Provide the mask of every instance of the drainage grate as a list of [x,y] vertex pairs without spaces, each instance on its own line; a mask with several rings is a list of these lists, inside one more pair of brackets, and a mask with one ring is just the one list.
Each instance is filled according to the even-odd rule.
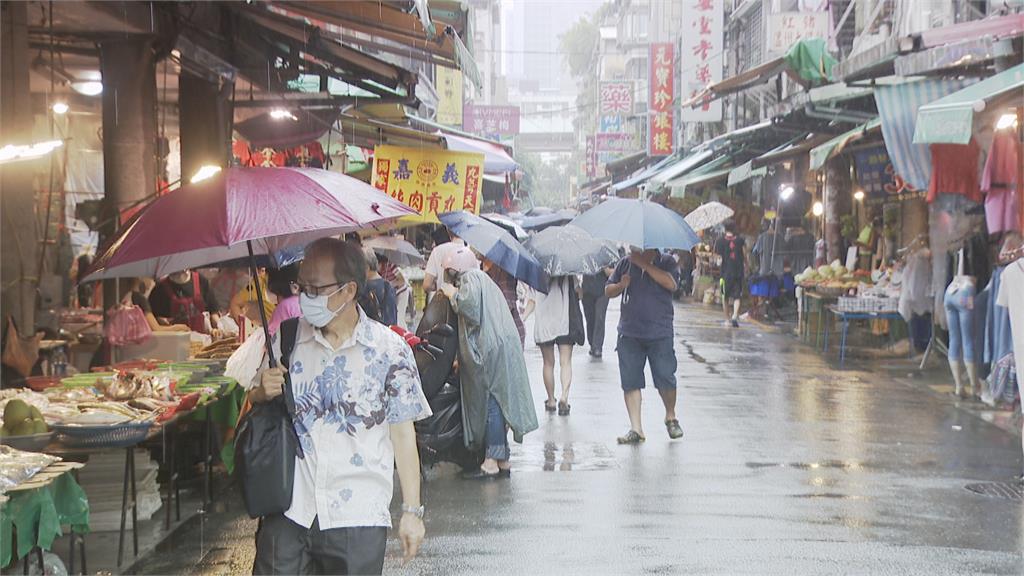
[[1020,501],[1024,500],[1024,486],[1019,483],[995,482],[984,482],[965,485],[965,488],[971,492],[985,496],[1010,500],[1015,501]]

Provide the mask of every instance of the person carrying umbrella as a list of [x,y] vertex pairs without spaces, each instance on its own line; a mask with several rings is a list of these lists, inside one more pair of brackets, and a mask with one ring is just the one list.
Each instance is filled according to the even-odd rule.
[[[524,315],[527,319],[535,310],[534,335],[535,341],[541,351],[543,360],[543,379],[547,395],[544,405],[547,412],[556,412],[561,416],[567,416],[570,412],[568,396],[572,380],[572,357],[573,347],[583,345],[585,341],[585,331],[578,294],[579,287],[575,276],[559,276],[550,278],[547,295],[532,290]],[[554,369],[556,347],[558,353],[561,393],[556,405],[554,389]]]
[[486,445],[485,459],[480,468],[463,474],[466,479],[510,478],[510,454],[507,439],[507,429],[511,427],[516,442],[522,442],[523,436],[539,427],[534,406],[522,346],[517,347],[518,333],[499,287],[478,266],[476,256],[470,248],[464,247],[448,256],[443,266],[445,276],[439,288],[450,301],[459,319],[459,368],[465,427],[465,442],[467,447]]

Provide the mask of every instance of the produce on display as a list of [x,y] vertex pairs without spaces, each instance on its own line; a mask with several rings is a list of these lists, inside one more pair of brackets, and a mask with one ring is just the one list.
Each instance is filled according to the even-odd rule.
[[25,436],[33,434],[41,434],[49,431],[48,427],[41,412],[37,407],[30,405],[19,399],[14,399],[6,403],[3,414],[3,425],[0,429],[0,436]]
[[871,274],[865,270],[849,271],[839,260],[835,260],[831,264],[820,266],[816,268],[809,266],[802,272],[793,277],[796,283],[805,287],[820,287],[832,289],[849,290],[858,289],[862,283],[871,284]]

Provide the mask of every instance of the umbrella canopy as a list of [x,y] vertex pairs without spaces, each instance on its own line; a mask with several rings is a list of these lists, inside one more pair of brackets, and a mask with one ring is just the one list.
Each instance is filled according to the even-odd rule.
[[581,228],[571,225],[550,227],[536,234],[526,241],[525,246],[541,263],[546,273],[551,277],[580,274],[593,274],[619,260],[618,252],[613,242],[596,238]]
[[378,254],[384,256],[393,263],[399,266],[406,266],[421,265],[426,261],[414,245],[410,243],[403,238],[395,236],[377,236],[363,240],[363,246],[371,248]]
[[314,168],[231,168],[210,179],[183,187],[157,199],[117,235],[96,260],[86,281],[120,277],[143,276],[157,277],[178,271],[249,257],[249,242],[255,254],[274,256],[287,248],[304,245],[320,237],[339,234],[382,223],[417,212],[365,183],[342,174]]
[[481,217],[501,227],[514,236],[517,240],[521,242],[527,239],[529,235],[526,230],[515,221],[503,215],[495,213],[484,213]]
[[557,211],[536,215],[526,216],[521,223],[523,229],[530,230],[541,230],[550,226],[566,224],[574,219],[578,214],[575,210],[569,209],[563,209]]
[[514,238],[499,226],[467,211],[458,211],[441,214],[437,217],[453,233],[464,240],[468,245],[506,272],[530,286],[545,293],[548,288],[548,279],[540,263]]
[[623,243],[643,249],[679,249],[688,250],[700,242],[694,231],[679,214],[658,204],[644,200],[617,198],[610,198],[576,218],[572,223],[587,231],[595,237]]
[[686,215],[685,220],[695,232],[707,229],[717,225],[729,219],[734,214],[734,210],[718,202],[713,201],[703,204]]

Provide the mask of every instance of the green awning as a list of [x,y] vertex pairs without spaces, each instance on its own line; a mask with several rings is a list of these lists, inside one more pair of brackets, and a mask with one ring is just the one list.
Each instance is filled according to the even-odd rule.
[[730,162],[729,156],[721,156],[683,176],[672,180],[664,185],[669,188],[673,197],[681,197],[685,195],[685,191],[687,187],[721,178],[725,178],[731,170],[731,168],[721,168]]
[[783,58],[790,69],[802,79],[812,85],[830,82],[832,68],[838,62],[828,51],[827,44],[824,38],[815,37],[800,40],[794,43],[787,51]]
[[730,170],[728,178],[728,185],[731,186],[741,183],[755,176],[765,176],[767,173],[767,167],[763,166],[754,170],[752,165],[752,161],[748,161],[740,166]]
[[651,177],[648,186],[648,193],[657,192],[670,181],[692,172],[706,163],[714,153],[710,150],[703,150],[691,154],[672,164],[666,166]]
[[810,150],[810,163],[809,168],[812,170],[819,170],[824,166],[827,160],[839,154],[848,144],[861,138],[867,132],[879,128],[881,124],[881,120],[877,118],[869,122],[842,134]]
[[1024,101],[1024,64],[1020,64],[975,84],[921,107],[918,112],[913,142],[917,144],[942,143],[965,144],[969,143],[974,129],[975,113],[980,113],[988,109],[998,109],[1006,104],[1019,105]]

